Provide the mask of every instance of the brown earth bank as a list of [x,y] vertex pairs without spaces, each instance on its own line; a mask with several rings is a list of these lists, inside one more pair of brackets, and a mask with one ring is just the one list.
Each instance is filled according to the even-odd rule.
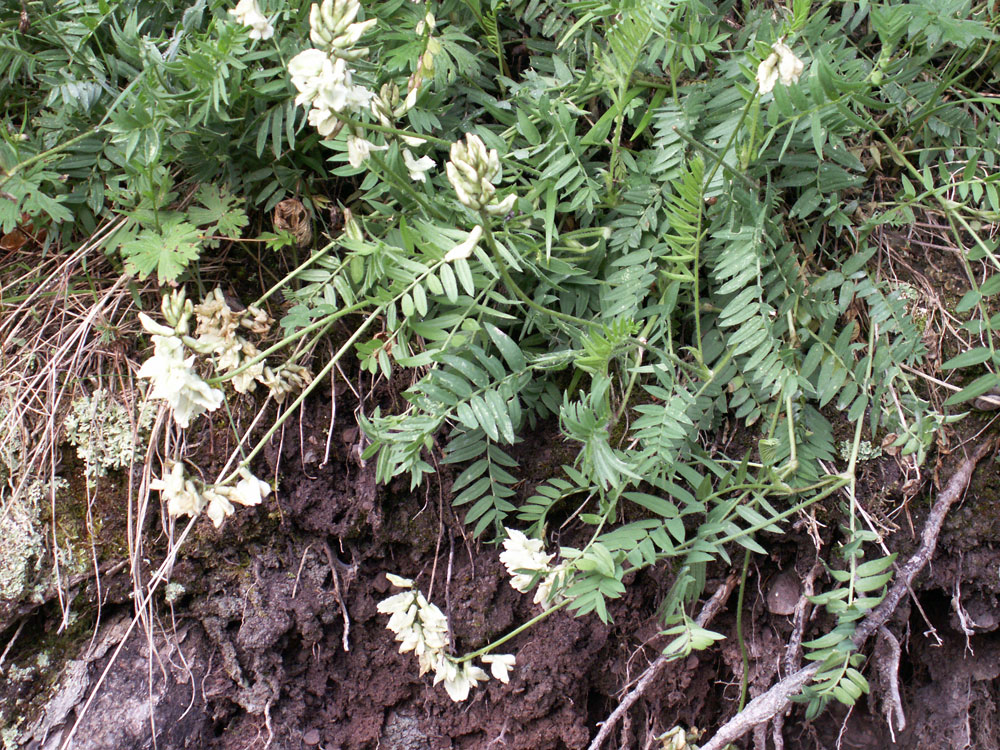
[[[413,654],[401,654],[376,605],[393,592],[385,572],[409,577],[449,615],[456,653],[477,649],[538,613],[529,598],[511,589],[494,545],[473,541],[449,503],[450,474],[444,466],[437,484],[411,491],[406,481],[376,486],[373,462],[359,458],[357,427],[334,425],[328,456],[329,409],[317,406],[271,445],[260,468],[280,476],[278,492],[261,507],[244,509],[219,530],[200,520],[148,616],[133,627],[132,583],[126,567],[80,581],[72,592],[78,620],[59,634],[62,618],[56,601],[7,617],[0,642],[4,680],[0,684],[4,748],[115,750],[155,748],[406,750],[552,750],[587,747],[602,723],[664,647],[655,610],[672,582],[669,568],[634,574],[625,596],[611,605],[612,624],[559,612],[513,640],[506,649],[518,657],[509,686],[491,680],[458,705],[418,672]],[[999,748],[1000,634],[1000,511],[996,464],[991,457],[979,466],[963,504],[948,517],[936,557],[891,619],[886,635],[866,647],[872,693],[851,709],[834,704],[810,723],[799,705],[785,719],[778,741],[786,748]],[[663,669],[606,740],[605,748],[665,748],[658,736],[676,726],[711,733],[737,711],[743,670],[734,592],[710,626],[727,640]],[[786,673],[786,645],[793,634],[792,610],[812,570],[818,591],[829,583],[817,561],[815,542],[830,543],[839,518],[827,509],[764,541],[772,555],[752,560],[747,573],[742,623],[748,662],[748,698],[758,695]],[[878,516],[886,504],[898,506],[899,470],[888,456],[866,470],[866,509]],[[895,518],[901,528],[887,542],[904,559],[914,549],[934,488],[928,484]],[[544,467],[551,451],[543,431],[520,447],[527,466]],[[706,596],[740,573],[736,554],[733,566],[709,569]],[[803,640],[825,634],[831,622],[823,612],[807,616]],[[771,728],[744,739],[739,747],[778,748]],[[899,707],[892,696],[893,642],[899,645]],[[964,452],[958,447],[938,468],[943,483]],[[580,532],[570,522],[560,533],[567,544]]]

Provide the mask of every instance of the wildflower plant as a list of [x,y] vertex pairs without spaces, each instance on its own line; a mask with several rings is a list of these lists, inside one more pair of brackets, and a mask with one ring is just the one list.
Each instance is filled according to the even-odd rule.
[[[150,397],[166,401],[179,429],[220,407],[226,381],[238,394],[260,386],[284,402],[281,414],[242,459],[243,468],[334,368],[352,364],[389,383],[410,382],[401,400],[361,411],[367,460],[379,482],[408,478],[411,489],[436,480],[441,464],[454,471],[452,498],[474,536],[494,542],[518,592],[533,593],[538,618],[563,609],[608,620],[629,576],[653,567],[669,568],[673,580],[659,607],[667,654],[679,658],[719,637],[689,615],[711,565],[766,551],[786,522],[818,502],[843,518],[831,587],[820,599],[839,623],[827,637],[811,642],[811,657],[822,664],[807,701],[814,713],[832,698],[847,702],[862,687],[850,634],[855,623],[877,603],[890,574],[888,557],[864,558],[874,539],[859,527],[856,473],[860,444],[891,436],[918,471],[935,432],[950,417],[912,375],[926,355],[906,302],[875,268],[886,226],[912,225],[922,210],[944,215],[972,285],[959,313],[970,316],[965,332],[991,342],[995,318],[987,308],[1000,287],[971,265],[1000,267],[994,246],[984,234],[1000,212],[993,145],[1000,136],[995,98],[977,95],[973,82],[990,80],[997,22],[967,4],[853,2],[817,6],[801,0],[778,17],[761,4],[513,2],[504,5],[332,1],[281,7],[242,1],[153,18],[141,30],[115,5],[83,37],[59,13],[38,21],[40,38],[75,38],[90,55],[18,36],[0,51],[6,103],[44,86],[45,106],[7,106],[0,131],[0,222],[5,233],[20,223],[22,213],[51,225],[50,237],[69,241],[121,216],[104,248],[128,273],[181,284],[191,278],[210,239],[228,233],[235,242],[252,214],[295,194],[317,220],[339,200],[348,218],[245,313],[213,293],[196,308],[179,293],[166,296],[163,321],[141,318],[154,347],[139,375],[151,382]],[[405,650],[454,697],[466,697],[487,671],[472,663],[497,647],[460,657],[449,653],[446,617],[408,581],[380,609]],[[237,472],[212,484],[194,479],[179,459],[155,481],[174,517],[206,512],[221,521],[237,503],[251,504],[267,494],[260,481]],[[946,370],[978,369],[948,406],[973,400],[997,385],[999,359],[991,343],[944,363]],[[265,309],[278,290],[287,303],[279,321],[280,339],[266,347],[253,338],[272,326]],[[581,541],[547,553],[544,530],[564,519]],[[740,453],[706,439],[724,423],[748,431]],[[525,438],[550,428],[544,463],[526,455]],[[854,432],[846,468],[837,467],[835,436],[844,426]],[[890,182],[877,184],[892,196],[874,201],[873,164],[894,164]],[[499,680],[511,673],[511,656],[480,660]],[[114,48],[120,56],[93,82],[92,62]],[[181,198],[196,182],[211,182],[191,206]]]

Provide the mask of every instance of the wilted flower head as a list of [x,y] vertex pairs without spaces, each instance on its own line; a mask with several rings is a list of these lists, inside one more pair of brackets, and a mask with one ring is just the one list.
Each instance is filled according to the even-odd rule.
[[787,86],[797,82],[804,69],[804,63],[793,54],[792,50],[780,40],[772,45],[773,52],[759,64],[757,72],[757,80],[761,94],[770,93],[778,81]]
[[239,0],[237,6],[229,11],[241,25],[250,28],[249,37],[253,39],[267,40],[273,36],[274,28],[263,14],[256,0]]
[[312,374],[306,367],[293,363],[286,363],[274,368],[264,366],[262,375],[257,379],[270,389],[272,395],[279,404],[283,403],[288,394],[300,391],[312,381]]
[[162,497],[167,501],[167,512],[172,518],[184,515],[195,517],[205,510],[215,526],[219,527],[225,518],[234,513],[233,502],[245,505],[256,505],[270,493],[270,486],[255,477],[245,468],[240,469],[241,480],[233,487],[226,485],[206,485],[197,480],[186,478],[182,463],[178,462],[173,464],[169,472],[160,479],[154,479],[150,484],[150,488],[161,492]]

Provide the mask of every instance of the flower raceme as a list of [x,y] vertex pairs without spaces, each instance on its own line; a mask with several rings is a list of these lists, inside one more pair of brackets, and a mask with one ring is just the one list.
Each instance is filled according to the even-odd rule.
[[771,92],[778,81],[787,86],[797,82],[804,69],[804,64],[783,41],[780,40],[772,45],[772,53],[759,64],[756,79],[758,83],[760,93],[765,94]]
[[[222,404],[223,391],[211,387],[194,372],[195,355],[185,358],[185,347],[179,336],[173,335],[153,335],[154,356],[144,362],[137,374],[141,378],[147,378],[152,381],[151,398],[163,399],[170,405],[173,417],[179,427],[187,428],[191,420],[205,411],[214,411]],[[139,314],[144,326],[150,333],[163,331],[164,327],[157,324],[143,314]]]
[[552,588],[562,584],[566,571],[566,565],[554,566],[550,564],[555,554],[545,554],[543,540],[529,538],[524,533],[514,529],[506,529],[508,536],[503,543],[504,551],[500,556],[500,561],[504,564],[511,578],[510,585],[522,594],[530,590],[535,581],[539,582],[533,600],[535,604],[546,606],[552,596]]
[[[400,653],[413,652],[417,657],[421,675],[433,670],[435,675],[434,684],[443,683],[452,701],[461,702],[468,698],[471,688],[489,679],[486,672],[468,659],[459,659],[445,652],[449,642],[447,618],[437,606],[429,602],[419,590],[413,588],[413,580],[387,573],[386,577],[394,587],[404,590],[384,600],[376,606],[379,613],[391,615],[386,627],[396,634]],[[509,682],[509,672],[516,662],[514,655],[482,656],[482,663],[490,664],[493,676],[505,684]]]
[[324,0],[321,5],[313,4],[310,11],[310,39],[317,48],[324,50],[335,56],[350,60],[356,60],[367,54],[367,48],[350,49],[360,40],[362,35],[378,22],[375,18],[362,22],[355,21],[361,7],[358,0]]
[[240,479],[235,486],[208,484],[186,477],[182,462],[175,462],[163,477],[151,481],[150,488],[159,491],[167,504],[167,513],[173,518],[184,516],[197,517],[204,509],[215,526],[219,527],[225,518],[234,513],[233,502],[246,506],[257,505],[270,494],[271,488],[266,482],[258,479],[243,466],[239,471]]
[[480,210],[492,201],[496,189],[493,183],[501,178],[501,167],[496,149],[487,150],[482,140],[474,134],[467,134],[465,142],[457,141],[451,145],[450,160],[446,165],[446,172],[460,202],[472,210]]

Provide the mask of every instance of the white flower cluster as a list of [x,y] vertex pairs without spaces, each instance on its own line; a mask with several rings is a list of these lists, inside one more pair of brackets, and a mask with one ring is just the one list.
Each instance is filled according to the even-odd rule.
[[553,589],[562,587],[567,570],[565,565],[555,566],[550,565],[555,554],[545,554],[543,540],[529,538],[522,532],[512,529],[506,529],[508,537],[503,543],[504,551],[500,556],[500,561],[504,564],[511,579],[510,583],[515,590],[524,593],[530,590],[535,581],[539,582],[533,600],[535,604],[546,606],[552,596]]
[[273,27],[266,16],[264,16],[256,0],[239,0],[237,6],[229,11],[241,25],[250,28],[249,37],[253,39],[267,40],[273,36],[274,31]]
[[169,327],[156,323],[146,314],[138,313],[143,326],[151,334],[154,345],[154,356],[145,362],[137,373],[140,378],[147,378],[152,381],[151,398],[166,400],[171,408],[174,419],[178,426],[187,429],[191,420],[205,411],[214,411],[222,404],[223,391],[210,387],[194,370],[195,355],[187,357],[183,340],[187,333],[192,307],[190,301],[185,299],[182,290],[163,297],[162,310]]
[[[488,679],[485,671],[468,660],[460,660],[446,653],[448,642],[448,627],[445,615],[437,606],[429,602],[418,589],[414,589],[412,580],[389,574],[385,575],[394,586],[405,590],[379,603],[376,608],[380,613],[391,615],[387,627],[396,634],[396,640],[400,642],[400,653],[414,652],[418,659],[421,676],[431,670],[435,673],[434,684],[443,683],[452,700],[458,702],[466,700],[471,688]],[[509,670],[516,664],[514,655],[488,655],[481,658],[482,662],[490,665],[493,676],[504,683],[509,683]]]
[[[384,85],[379,95],[353,82],[354,71],[346,63],[365,57],[369,48],[353,46],[375,25],[376,19],[359,22],[355,20],[360,10],[359,0],[324,0],[321,5],[313,4],[310,11],[311,40],[316,47],[297,54],[289,63],[288,68],[293,84],[299,92],[295,103],[311,107],[307,118],[323,137],[335,136],[345,124],[337,115],[354,115],[368,108],[384,127],[394,127],[396,119],[414,106],[424,78],[433,72],[433,56],[441,50],[440,43],[428,34],[427,44],[415,72],[411,75],[406,100],[400,104],[398,88],[391,84]],[[347,136],[348,161],[355,169],[365,163],[372,152],[386,150],[389,145],[377,145],[364,138],[359,127]],[[408,148],[403,148],[403,160],[411,179],[418,182],[426,182],[426,172],[435,166],[435,162],[428,156],[415,157]],[[432,14],[428,13],[417,29],[420,35],[424,29],[433,30],[436,23]],[[404,135],[402,139],[408,146],[415,147],[424,143],[424,139]]]
[[351,49],[360,39],[362,35],[377,23],[377,19],[372,19],[362,22],[355,21],[360,9],[359,0],[324,0],[321,5],[313,4],[310,11],[310,38],[314,45],[334,56],[350,60],[355,60],[365,56],[369,52],[367,48]]
[[474,134],[467,134],[465,142],[459,141],[452,144],[450,151],[450,160],[446,165],[446,172],[460,202],[467,207],[476,211],[483,209],[491,215],[503,215],[510,211],[517,197],[513,193],[499,203],[495,201],[496,188],[494,184],[501,179],[501,167],[496,149],[488,150],[482,140]]
[[[260,349],[238,333],[243,328],[256,335],[266,335],[274,322],[266,312],[252,306],[240,312],[233,311],[220,289],[216,288],[201,304],[193,307],[197,322],[197,338],[193,345],[194,349],[202,353],[214,355],[216,369],[223,372],[233,372],[260,355]],[[304,367],[289,362],[274,368],[267,365],[265,360],[261,360],[237,373],[231,380],[236,391],[241,394],[254,390],[258,382],[269,388],[279,405],[289,393],[301,390],[312,381],[311,373]]]
[[787,86],[797,82],[804,69],[804,64],[783,41],[780,40],[772,45],[772,53],[759,64],[756,79],[758,83],[760,93],[765,94],[771,92],[778,81]]
[[310,12],[311,39],[318,48],[304,50],[289,61],[288,68],[293,84],[299,92],[295,102],[311,107],[308,117],[310,123],[325,137],[335,135],[344,125],[337,115],[357,113],[368,108],[375,94],[367,88],[353,83],[353,70],[346,64],[367,54],[367,48],[352,48],[362,35],[376,23],[376,19],[360,22],[355,21],[360,9],[359,0],[324,0],[321,5],[313,4]]
[[246,506],[257,505],[270,494],[271,488],[267,483],[256,478],[245,468],[241,467],[239,471],[240,479],[235,486],[203,484],[200,480],[188,478],[185,474],[183,465],[176,461],[162,478],[153,480],[150,484],[150,488],[160,491],[163,499],[167,501],[167,511],[172,518],[184,515],[195,517],[205,510],[216,527],[220,526],[224,519],[234,513],[233,502]]

